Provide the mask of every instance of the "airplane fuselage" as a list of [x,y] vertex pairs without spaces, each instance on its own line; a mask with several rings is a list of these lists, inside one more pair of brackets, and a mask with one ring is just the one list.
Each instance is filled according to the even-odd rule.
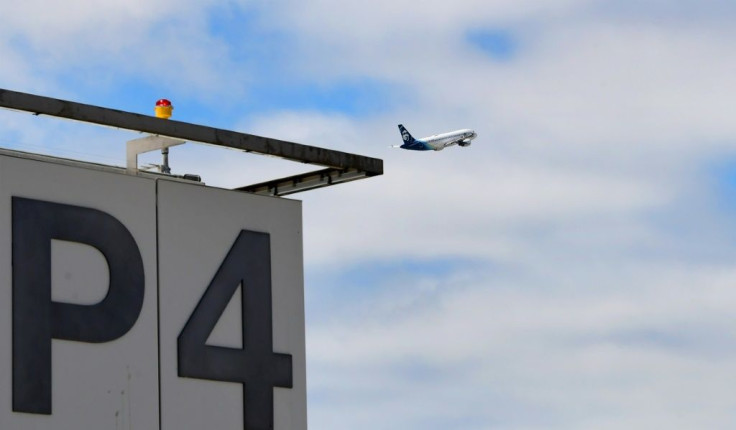
[[469,141],[477,137],[476,133],[472,130],[468,129],[463,129],[456,131],[434,135],[418,139],[419,140],[425,142],[434,150],[440,150],[446,147],[454,145],[466,140]]

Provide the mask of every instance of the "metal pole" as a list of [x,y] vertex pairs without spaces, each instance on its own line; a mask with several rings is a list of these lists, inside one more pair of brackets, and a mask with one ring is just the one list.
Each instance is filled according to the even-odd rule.
[[169,164],[169,160],[168,156],[169,152],[169,147],[161,149],[161,152],[163,156],[163,160],[161,168],[161,173],[168,174],[170,174],[171,170]]

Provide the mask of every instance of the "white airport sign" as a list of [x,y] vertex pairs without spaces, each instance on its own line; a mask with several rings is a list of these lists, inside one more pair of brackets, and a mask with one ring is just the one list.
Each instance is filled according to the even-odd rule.
[[112,169],[3,152],[0,156],[0,429],[155,429],[209,428],[226,429],[306,429],[306,395],[301,207],[299,202],[171,181],[148,175],[127,175]]

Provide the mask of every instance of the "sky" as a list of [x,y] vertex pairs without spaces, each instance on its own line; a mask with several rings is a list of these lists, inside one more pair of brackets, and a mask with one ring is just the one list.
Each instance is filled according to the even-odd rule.
[[[357,1],[69,0],[62,2],[0,0],[0,87],[151,115],[155,99],[172,99],[176,119],[384,159],[385,175],[293,196],[303,201],[309,428],[318,429],[733,429],[736,425],[736,109],[736,3],[730,0],[557,0]],[[124,144],[130,133],[5,111],[0,112],[0,146],[118,165],[124,164]],[[210,186],[233,187],[304,171],[300,164],[189,144],[170,150],[173,172],[199,173]],[[403,123],[416,137],[463,128],[473,128],[479,135],[470,147],[418,153],[388,148],[401,142],[396,124]]]

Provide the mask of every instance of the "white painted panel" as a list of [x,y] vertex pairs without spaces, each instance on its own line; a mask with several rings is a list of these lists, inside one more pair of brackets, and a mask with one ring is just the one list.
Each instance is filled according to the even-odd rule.
[[[151,180],[0,155],[0,429],[152,429],[158,427],[158,388],[156,264],[155,182]],[[112,216],[126,227],[137,244],[143,262],[145,291],[141,312],[134,326],[119,339],[103,343],[88,343],[53,339],[52,344],[52,411],[50,415],[12,412],[12,275],[11,268],[12,240],[11,200],[13,196],[96,209]],[[88,305],[99,301],[106,293],[108,272],[104,257],[94,248],[82,244],[53,240],[51,253],[52,259],[51,279],[53,300]]]
[[[158,184],[161,369],[161,406],[162,428],[169,430],[188,428],[243,429],[243,386],[239,383],[179,377],[177,339],[222,263],[242,230],[266,233],[270,236],[273,334],[273,352],[292,355],[293,388],[274,388],[274,429],[306,430],[306,374],[305,357],[301,203],[297,201],[258,196],[161,180]],[[209,340],[211,344],[238,345],[232,341],[239,336],[241,327],[232,322],[242,313],[242,309],[232,309],[240,294],[236,294]]]

